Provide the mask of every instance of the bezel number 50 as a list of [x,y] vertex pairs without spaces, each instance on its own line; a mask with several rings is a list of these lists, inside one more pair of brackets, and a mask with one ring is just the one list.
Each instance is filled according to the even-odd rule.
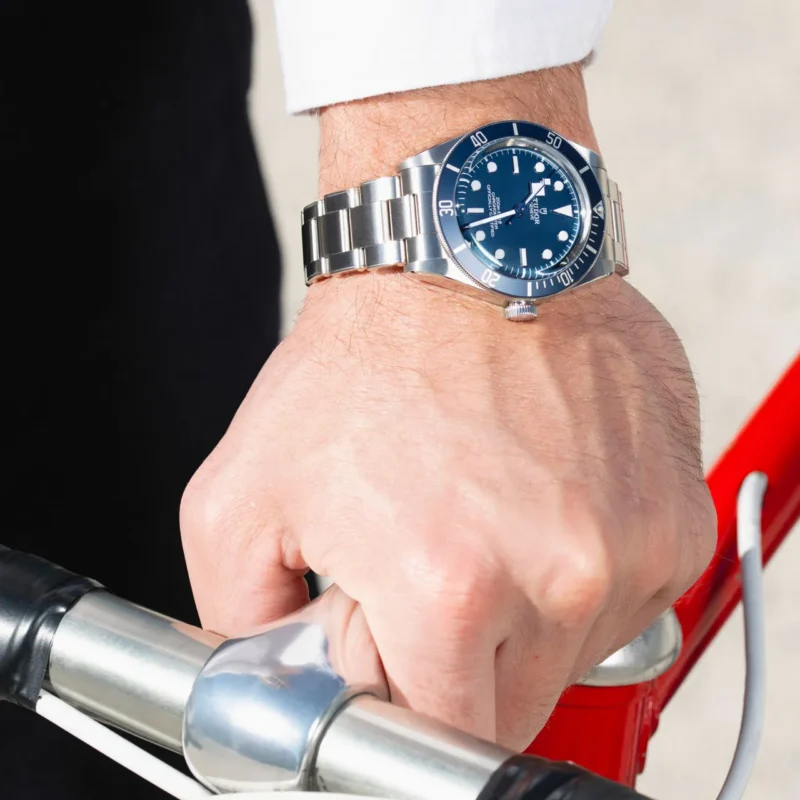
[[563,141],[561,137],[551,131],[547,133],[546,140],[548,144],[557,149],[560,148]]

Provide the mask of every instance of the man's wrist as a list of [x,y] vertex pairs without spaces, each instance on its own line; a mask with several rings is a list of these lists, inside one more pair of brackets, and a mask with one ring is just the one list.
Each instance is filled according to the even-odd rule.
[[437,87],[390,95],[329,107],[321,111],[320,169],[319,184],[321,195],[351,187],[380,176],[394,174],[398,164],[406,158],[488,122],[504,119],[524,119],[544,125],[579,143],[596,150],[597,145],[591,125],[580,64],[566,66],[476,83]]
[[315,336],[325,337],[330,332],[346,341],[348,351],[360,337],[390,339],[393,347],[419,347],[432,350],[447,348],[447,343],[465,337],[474,342],[485,340],[492,347],[511,339],[563,340],[566,330],[607,326],[607,333],[628,327],[632,318],[641,311],[642,296],[628,283],[615,275],[547,302],[538,320],[532,323],[514,323],[504,319],[501,306],[440,283],[432,284],[406,272],[388,271],[356,273],[314,283],[309,287],[299,321],[302,330],[316,330]]
[[[579,143],[597,151],[597,145],[591,124],[580,64],[572,65],[475,83],[438,87],[372,98],[327,108],[321,111],[320,195],[342,190],[381,176],[395,174],[399,162],[430,147],[463,134],[486,123],[506,119],[526,119],[546,126]],[[360,310],[374,321],[376,308],[428,316],[476,335],[485,327],[507,331],[514,325],[504,320],[500,306],[462,291],[458,286],[429,285],[416,276],[396,274],[388,281],[389,270],[374,274],[345,276],[316,282],[308,289],[307,310],[322,304],[354,316]],[[585,294],[584,300],[602,304],[601,296],[617,291],[610,286],[570,295],[568,302],[547,303],[547,316],[557,317],[559,309],[570,315],[574,310],[576,294]]]

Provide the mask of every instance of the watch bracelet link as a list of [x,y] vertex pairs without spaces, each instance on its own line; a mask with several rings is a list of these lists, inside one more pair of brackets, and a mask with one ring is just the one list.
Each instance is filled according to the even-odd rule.
[[[405,271],[446,274],[448,259],[437,235],[433,212],[433,189],[439,165],[426,164],[401,170],[397,176],[377,178],[357,187],[329,194],[305,207],[302,213],[302,235],[305,278],[307,286],[321,278],[352,271],[361,271],[384,267],[403,266]],[[622,197],[616,184],[608,178],[604,168],[594,168],[602,189],[606,212],[610,213],[600,257],[612,262],[617,273],[624,276],[629,272]]]

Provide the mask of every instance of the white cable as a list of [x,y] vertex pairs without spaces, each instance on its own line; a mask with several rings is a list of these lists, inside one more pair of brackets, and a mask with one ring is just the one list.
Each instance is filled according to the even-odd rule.
[[765,623],[763,592],[763,571],[761,547],[761,519],[763,499],[767,484],[766,474],[754,471],[746,477],[740,488],[737,500],[737,547],[741,567],[746,659],[746,677],[742,720],[734,757],[718,800],[741,800],[753,770],[763,728],[766,694]]
[[212,796],[210,791],[197,782],[55,696],[43,690],[35,708],[37,713],[158,787],[179,800],[195,800]]

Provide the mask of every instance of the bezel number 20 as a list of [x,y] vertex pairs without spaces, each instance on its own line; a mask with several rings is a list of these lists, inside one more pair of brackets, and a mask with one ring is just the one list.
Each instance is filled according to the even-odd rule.
[[486,287],[492,288],[498,283],[500,276],[499,274],[488,268],[482,272],[481,281]]

